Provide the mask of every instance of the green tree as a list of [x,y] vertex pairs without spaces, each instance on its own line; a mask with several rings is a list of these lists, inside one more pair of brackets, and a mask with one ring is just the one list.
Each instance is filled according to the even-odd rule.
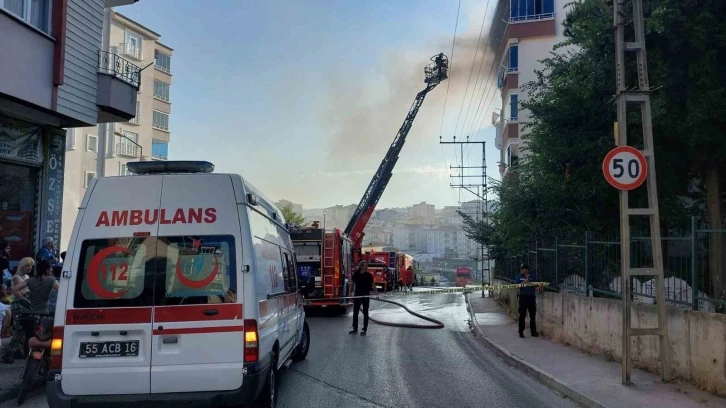
[[292,205],[288,204],[280,209],[287,223],[291,225],[303,225],[305,222],[305,218],[300,214],[296,213],[293,209]]
[[[501,183],[493,183],[493,189],[499,198],[499,209],[490,215],[491,223],[484,225],[464,217],[467,232],[473,239],[503,249],[521,250],[521,244],[542,237],[579,237],[583,231],[618,233],[619,210],[617,191],[606,183],[601,173],[601,162],[607,151],[614,147],[613,123],[616,119],[614,100],[615,86],[614,38],[612,27],[612,0],[584,0],[570,5],[564,25],[566,41],[558,46],[555,54],[544,60],[536,80],[522,86],[530,96],[522,105],[530,114],[526,144],[527,159],[520,162]],[[726,63],[726,2],[722,0],[651,0],[645,3],[645,24],[656,156],[656,167],[662,223],[666,227],[679,223],[691,214],[704,215],[714,228],[720,228],[726,211],[723,197],[726,165]],[[642,147],[639,112],[629,108],[628,144]],[[722,251],[709,251],[711,280],[714,285],[726,264]],[[628,85],[635,85],[635,57],[627,53]],[[631,206],[646,205],[644,188],[632,193]],[[722,248],[721,234],[714,234],[710,247]]]

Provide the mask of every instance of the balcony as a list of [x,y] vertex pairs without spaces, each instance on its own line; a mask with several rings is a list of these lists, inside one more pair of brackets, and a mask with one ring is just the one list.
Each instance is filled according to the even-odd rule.
[[142,153],[142,148],[138,145],[132,142],[128,142],[124,141],[116,144],[116,151],[115,149],[117,155],[126,157],[137,158],[141,157]]
[[127,60],[115,54],[99,50],[98,55],[98,85],[97,89],[98,123],[127,122],[136,116],[137,108],[137,94],[140,82],[140,68]]
[[139,125],[140,121],[140,113],[136,113],[136,116],[128,120],[128,123],[135,125]]
[[121,43],[118,47],[122,54],[140,61],[142,58],[142,49],[139,47],[129,43]]

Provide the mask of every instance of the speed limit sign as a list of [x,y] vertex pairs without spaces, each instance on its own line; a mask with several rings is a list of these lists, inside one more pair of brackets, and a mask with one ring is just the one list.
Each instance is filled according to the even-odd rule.
[[640,186],[645,181],[647,174],[647,163],[643,154],[638,150],[629,146],[621,146],[613,149],[606,156],[603,162],[603,172],[606,179],[612,186],[620,190],[632,190]]

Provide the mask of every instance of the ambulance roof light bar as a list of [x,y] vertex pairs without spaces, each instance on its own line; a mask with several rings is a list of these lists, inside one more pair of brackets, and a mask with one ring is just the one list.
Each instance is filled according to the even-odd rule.
[[127,167],[129,171],[137,175],[146,174],[182,173],[212,173],[215,167],[212,163],[205,161],[139,161],[137,162],[128,162]]

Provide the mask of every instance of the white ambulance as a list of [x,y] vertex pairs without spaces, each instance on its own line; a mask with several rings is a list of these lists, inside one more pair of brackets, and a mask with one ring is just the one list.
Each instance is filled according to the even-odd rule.
[[239,175],[211,174],[214,166],[207,162],[151,162],[128,163],[132,176],[93,179],[79,209],[63,269],[51,349],[51,369],[46,387],[49,407],[150,406],[234,406],[252,403],[264,407],[275,407],[277,370],[307,356],[311,338],[298,291],[293,247],[281,211]]

